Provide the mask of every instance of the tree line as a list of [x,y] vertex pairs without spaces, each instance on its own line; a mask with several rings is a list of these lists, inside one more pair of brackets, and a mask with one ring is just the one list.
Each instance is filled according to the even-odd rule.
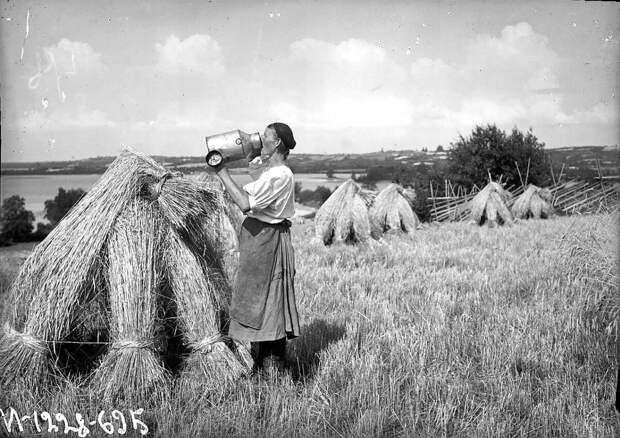
[[35,241],[39,241],[45,238],[72,207],[84,196],[86,192],[80,188],[66,190],[62,187],[58,189],[58,193],[53,199],[45,201],[44,206],[45,213],[44,217],[49,223],[38,222],[35,229],[33,224],[35,220],[34,214],[25,208],[25,199],[17,195],[11,196],[3,200],[0,212],[0,246],[4,246],[20,242]]

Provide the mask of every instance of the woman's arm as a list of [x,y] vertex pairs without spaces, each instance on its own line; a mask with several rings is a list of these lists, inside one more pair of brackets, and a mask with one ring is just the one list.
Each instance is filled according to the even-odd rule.
[[223,166],[215,171],[217,175],[225,187],[226,190],[234,201],[242,211],[244,213],[250,210],[248,194],[235,183],[226,167]]

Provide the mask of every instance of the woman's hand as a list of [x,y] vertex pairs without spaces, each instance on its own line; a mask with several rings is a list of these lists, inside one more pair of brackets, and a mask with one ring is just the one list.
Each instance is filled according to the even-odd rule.
[[217,175],[218,174],[227,168],[224,162],[222,162],[215,166],[214,166],[208,163],[207,164],[206,168],[206,172],[213,175],[213,174]]

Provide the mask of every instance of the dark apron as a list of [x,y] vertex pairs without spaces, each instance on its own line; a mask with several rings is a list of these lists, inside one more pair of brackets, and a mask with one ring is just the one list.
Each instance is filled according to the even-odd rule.
[[246,326],[257,329],[261,328],[271,281],[275,267],[276,252],[278,249],[279,233],[288,232],[290,228],[290,221],[286,220],[277,224],[269,224],[253,218],[248,217],[243,222],[239,236],[239,268],[230,307],[230,317]]

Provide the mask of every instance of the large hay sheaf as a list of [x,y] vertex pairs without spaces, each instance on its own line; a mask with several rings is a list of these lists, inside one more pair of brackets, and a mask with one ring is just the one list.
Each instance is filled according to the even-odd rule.
[[550,190],[537,187],[533,185],[529,185],[525,191],[517,198],[512,207],[511,211],[515,218],[524,219],[535,218],[533,219],[547,218],[551,216],[553,212],[553,209],[551,205],[551,198],[552,196]]
[[[94,381],[102,390],[105,398],[141,398],[151,388],[165,381],[166,375],[155,347],[155,322],[160,291],[167,287],[171,289],[188,349],[220,335],[217,315],[226,315],[231,291],[223,271],[224,242],[221,237],[221,224],[225,209],[223,191],[197,184],[177,174],[172,174],[149,157],[126,150],[112,164],[101,178],[25,261],[9,291],[13,308],[9,310],[0,345],[0,382],[3,388],[18,382],[32,388],[43,387],[48,377],[58,373],[52,351],[68,339],[74,340],[88,330],[76,326],[89,317],[83,311],[107,305],[104,338],[112,340],[100,368],[94,373]],[[220,367],[209,366],[208,382],[229,380],[247,368],[244,353],[233,345],[233,349],[217,347],[191,361],[201,367],[200,361],[226,363]],[[234,364],[230,357],[239,359]]]
[[117,219],[107,245],[108,275],[111,316],[110,338],[112,342],[105,358],[95,373],[94,380],[106,398],[113,400],[121,398],[143,400],[155,389],[161,388],[166,381],[166,372],[156,353],[154,338],[157,306],[156,296],[160,281],[163,219],[157,217],[158,212],[151,206],[137,198]]
[[363,195],[361,187],[352,180],[348,180],[337,188],[316,213],[315,220],[315,234],[326,246],[335,243],[356,243],[366,241],[370,236],[371,227],[368,211],[368,197]]
[[419,220],[410,205],[410,200],[415,198],[415,193],[407,192],[400,185],[394,184],[390,184],[380,191],[375,200],[373,205],[370,210],[370,218],[373,229],[380,233],[394,232],[413,233],[419,224]]
[[[212,270],[184,244],[179,235],[172,230],[168,233],[166,256],[166,273],[169,284],[173,290],[191,290],[193,294],[176,294],[176,303],[180,327],[184,335],[184,339],[191,352],[186,361],[183,371],[184,384],[190,384],[196,381],[206,381],[208,388],[216,388],[226,382],[231,383],[251,365],[251,361],[241,345],[222,335],[222,320],[224,308],[218,301],[222,295],[221,291],[229,288],[222,274]],[[213,311],[213,309],[220,309],[219,313]]]
[[222,252],[221,256],[225,274],[231,284],[235,281],[238,268],[239,252],[239,246],[238,237],[242,222],[246,217],[236,205],[228,193],[224,191],[222,184],[218,179],[206,172],[200,174],[195,178],[199,185],[203,186],[212,190],[217,190],[222,196],[220,203],[223,207],[218,216],[219,221],[217,225],[218,228],[217,239],[218,246]]
[[498,183],[494,182],[490,182],[470,201],[471,211],[471,219],[478,225],[482,225],[486,223],[488,226],[505,225],[510,225],[513,221],[512,215],[506,204],[513,196]]

